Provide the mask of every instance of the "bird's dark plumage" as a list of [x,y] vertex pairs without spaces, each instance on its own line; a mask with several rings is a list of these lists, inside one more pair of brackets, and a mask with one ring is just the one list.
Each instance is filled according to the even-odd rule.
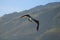
[[33,18],[28,14],[26,15],[24,15],[19,18],[21,18],[25,17],[25,16],[30,18],[28,20],[32,22],[31,19],[35,22],[37,23],[37,28],[36,28],[38,32],[39,26],[39,21]]

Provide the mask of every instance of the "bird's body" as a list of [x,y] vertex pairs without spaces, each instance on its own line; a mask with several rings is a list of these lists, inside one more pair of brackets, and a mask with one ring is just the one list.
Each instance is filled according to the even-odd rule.
[[28,17],[28,19],[31,23],[32,21],[32,20],[37,23],[37,32],[39,28],[39,21],[33,18],[29,15],[27,14],[28,15],[24,15],[19,18]]

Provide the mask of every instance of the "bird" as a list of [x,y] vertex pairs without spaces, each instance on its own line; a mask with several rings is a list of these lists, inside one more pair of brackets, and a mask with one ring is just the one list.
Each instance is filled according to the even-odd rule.
[[20,18],[28,17],[28,19],[31,23],[32,21],[33,20],[37,25],[36,29],[38,32],[39,26],[39,20],[37,20],[33,18],[28,14],[21,16]]

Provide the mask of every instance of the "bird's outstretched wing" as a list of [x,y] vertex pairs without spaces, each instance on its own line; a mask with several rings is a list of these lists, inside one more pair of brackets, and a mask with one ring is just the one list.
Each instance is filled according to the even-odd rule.
[[27,14],[28,15],[24,15],[19,18],[28,17],[30,18],[31,16]]
[[32,21],[32,20],[37,23],[37,28],[36,28],[38,32],[39,26],[39,21],[33,18],[29,15],[27,14],[28,15],[24,15],[19,18],[28,17],[28,19],[31,23]]
[[39,28],[39,20],[37,23],[37,32]]
[[19,17],[22,18],[26,16],[24,16]]
[[35,22],[36,22],[37,26],[37,28],[36,28],[38,32],[39,26],[39,21],[35,19],[31,19]]

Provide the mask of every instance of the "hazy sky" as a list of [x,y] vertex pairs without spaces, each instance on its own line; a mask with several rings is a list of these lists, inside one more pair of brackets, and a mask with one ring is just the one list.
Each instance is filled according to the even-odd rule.
[[27,9],[29,9],[38,5],[44,5],[51,2],[60,2],[60,0],[0,0],[0,16],[4,15],[5,14],[11,13],[17,11],[21,11]]

